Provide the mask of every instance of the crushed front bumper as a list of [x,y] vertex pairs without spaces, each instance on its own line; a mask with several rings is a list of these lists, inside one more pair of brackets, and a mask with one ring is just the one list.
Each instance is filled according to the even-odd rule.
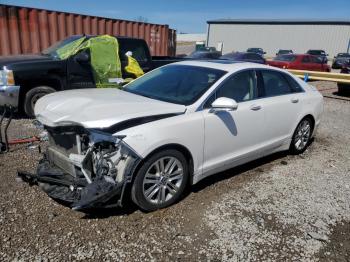
[[120,183],[116,183],[112,181],[101,178],[90,184],[86,182],[86,180],[75,178],[49,163],[47,160],[43,159],[38,165],[37,174],[33,174],[19,171],[17,174],[20,179],[32,186],[37,185],[38,186],[53,199],[75,210],[81,211],[94,209],[95,208],[101,208],[117,206],[121,206],[123,189],[125,185],[124,181]]
[[8,86],[0,85],[0,107],[2,107],[6,106],[14,108],[18,108],[19,100],[19,98],[20,86]]
[[[87,147],[80,153],[71,153],[67,156],[59,152],[57,147],[49,146],[47,151],[38,165],[36,174],[31,174],[27,172],[18,172],[17,175],[20,180],[31,185],[37,185],[52,198],[63,204],[68,206],[75,210],[82,211],[89,211],[93,209],[109,207],[122,206],[123,195],[127,184],[131,182],[136,167],[141,159],[137,154],[122,141],[122,138],[114,137],[110,135],[91,131],[89,135],[89,147]],[[63,140],[68,140],[68,130],[65,135]],[[79,152],[83,149],[79,146]]]

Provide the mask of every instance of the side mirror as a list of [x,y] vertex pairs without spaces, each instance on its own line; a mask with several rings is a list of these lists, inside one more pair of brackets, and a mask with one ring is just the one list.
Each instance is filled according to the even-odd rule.
[[232,99],[225,97],[221,97],[219,98],[218,98],[212,103],[211,108],[215,110],[236,110],[238,107],[238,103],[233,99]]
[[90,57],[89,54],[88,54],[85,52],[81,52],[75,56],[75,61],[79,63],[86,63],[90,61]]

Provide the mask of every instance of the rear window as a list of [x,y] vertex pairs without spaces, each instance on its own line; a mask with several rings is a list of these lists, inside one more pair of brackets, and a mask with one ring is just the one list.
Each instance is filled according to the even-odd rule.
[[325,55],[325,52],[322,50],[310,50],[306,53],[313,55]]
[[294,55],[281,55],[274,58],[275,61],[282,61],[291,62],[296,60],[296,56]]
[[118,38],[120,56],[122,61],[127,59],[126,58],[125,53],[129,51],[133,52],[132,53],[132,57],[141,62],[146,62],[148,61],[148,57],[146,51],[145,42],[139,40],[131,39],[133,40],[128,39],[124,39],[120,38],[119,40]]

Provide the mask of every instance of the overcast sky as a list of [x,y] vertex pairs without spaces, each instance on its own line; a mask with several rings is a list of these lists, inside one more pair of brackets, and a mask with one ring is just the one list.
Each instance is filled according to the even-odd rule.
[[179,32],[192,33],[205,33],[207,26],[206,21],[212,19],[229,18],[238,19],[242,18],[247,19],[251,18],[276,19],[335,19],[350,20],[350,0],[254,0],[170,0],[134,0],[132,1],[118,0],[27,0],[0,0],[1,3],[21,6],[41,8],[45,9],[78,13],[114,18],[133,20],[143,17],[149,22],[154,23],[167,24]]

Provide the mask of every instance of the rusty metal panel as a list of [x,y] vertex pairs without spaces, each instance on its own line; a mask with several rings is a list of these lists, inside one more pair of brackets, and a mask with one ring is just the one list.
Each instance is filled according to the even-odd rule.
[[49,15],[49,28],[50,44],[52,44],[58,41],[58,32],[57,17],[57,13],[55,12],[50,12]]
[[19,17],[19,21],[21,36],[22,49],[21,51],[25,53],[27,53],[31,52],[31,41],[29,31],[29,23],[27,23],[28,19],[28,10],[23,8],[22,8],[18,10]]
[[34,9],[35,10],[29,10],[29,19],[28,24],[29,22],[29,28],[31,41],[32,53],[36,53],[40,52],[41,48],[40,47],[40,40],[39,42],[40,36],[39,32],[38,15],[38,11]]
[[0,31],[1,49],[1,54],[3,55],[7,55],[11,54],[10,46],[10,42],[8,40],[6,41],[3,40],[8,39],[9,39],[8,29],[9,29],[8,25],[7,8],[4,6],[0,6]]
[[49,30],[48,22],[47,11],[45,10],[39,10],[39,25],[40,41],[40,45],[41,49],[44,49],[50,46],[49,37],[49,33],[48,28]]
[[19,33],[18,20],[18,16],[17,9],[13,7],[12,7],[8,9],[8,14],[9,24],[8,22],[9,28],[9,33],[11,45],[11,53],[14,54],[19,54],[21,51],[20,40]]
[[152,55],[159,55],[163,56],[175,54],[175,49],[176,31],[170,28],[166,25],[162,25],[123,20],[84,15],[22,7],[0,4],[0,55],[5,55],[27,53],[37,53],[58,41],[75,34],[85,34],[89,35],[106,34],[133,37],[145,39],[149,46]]

